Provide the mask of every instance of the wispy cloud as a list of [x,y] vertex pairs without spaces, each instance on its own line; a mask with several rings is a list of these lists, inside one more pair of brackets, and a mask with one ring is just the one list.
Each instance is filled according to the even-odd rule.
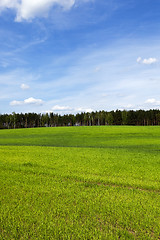
[[5,68],[9,66],[9,64],[7,60],[3,59],[1,60],[0,61],[0,67],[1,67]]
[[13,106],[23,105],[25,103],[22,101],[12,100],[14,101],[10,102],[10,105]]
[[24,84],[21,84],[20,88],[23,90],[26,90],[30,88],[29,85],[22,83]]

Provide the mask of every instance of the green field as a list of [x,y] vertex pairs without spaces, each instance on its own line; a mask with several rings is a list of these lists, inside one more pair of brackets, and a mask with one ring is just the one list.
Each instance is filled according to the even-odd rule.
[[102,239],[106,240],[115,239],[160,239],[160,127],[103,126],[99,127],[70,127],[48,128],[5,130],[0,130],[0,239],[54,239],[71,239],[75,240],[82,239]]

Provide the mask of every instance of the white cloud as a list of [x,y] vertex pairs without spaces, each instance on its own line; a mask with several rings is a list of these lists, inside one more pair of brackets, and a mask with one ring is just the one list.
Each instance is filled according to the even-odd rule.
[[[2,11],[5,9],[15,9],[16,11],[16,21],[20,22],[24,20],[31,20],[36,17],[46,17],[51,7],[55,6],[59,6],[63,8],[64,10],[68,10],[74,5],[76,0],[1,0],[0,3],[0,11]],[[83,0],[79,0],[81,1]]]
[[52,111],[62,111],[71,110],[73,109],[68,106],[62,106],[56,105],[52,107]]
[[148,65],[158,62],[159,61],[155,58],[142,59],[141,57],[138,57],[137,60],[138,63],[140,63]]
[[126,110],[130,109],[134,109],[134,105],[130,104],[127,104],[127,105],[122,108],[124,109],[128,109]]
[[142,58],[140,57],[139,58],[138,56],[137,61],[139,64],[142,60]]
[[22,90],[26,90],[30,88],[27,84],[21,84],[21,86],[20,86]]
[[11,106],[26,105],[27,104],[42,105],[44,103],[43,100],[40,99],[36,99],[32,97],[31,97],[27,99],[26,99],[23,101],[19,101],[15,100],[11,102],[10,103]]
[[158,60],[155,58],[147,58],[149,59],[144,59],[143,62],[145,64],[152,64],[157,62]]
[[90,112],[95,111],[93,109],[89,108],[75,108],[75,112]]
[[0,9],[2,9],[2,10],[6,8],[18,8],[18,4],[19,6],[18,2],[20,1],[16,0],[1,0],[0,3]]
[[153,99],[148,99],[147,98],[146,103],[153,103],[151,104],[156,103],[156,99],[152,98]]
[[36,99],[32,97],[29,98],[24,100],[24,103],[27,104],[31,104],[42,105],[43,104],[43,100],[39,99]]
[[70,113],[74,114],[77,113],[86,112],[90,112],[94,111],[94,110],[90,108],[85,108],[79,107],[75,108],[77,107],[73,108],[75,107],[63,106],[56,105],[52,107],[51,110],[45,111],[44,112],[50,113],[55,111],[61,113],[59,114],[63,114],[65,111],[67,114]]
[[160,106],[160,101],[155,99],[156,98],[150,98],[148,99],[144,102],[154,106]]
[[11,102],[10,103],[11,106],[16,106],[24,104],[23,103],[23,101],[19,101],[15,100]]

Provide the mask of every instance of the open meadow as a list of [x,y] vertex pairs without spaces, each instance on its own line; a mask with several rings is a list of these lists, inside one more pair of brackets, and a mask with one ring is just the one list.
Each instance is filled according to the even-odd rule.
[[0,239],[8,240],[13,239],[54,239],[67,240],[71,239],[76,240],[105,239],[160,239],[160,127],[156,126],[141,127],[123,126],[96,126],[94,127],[66,127],[1,130],[0,133]]

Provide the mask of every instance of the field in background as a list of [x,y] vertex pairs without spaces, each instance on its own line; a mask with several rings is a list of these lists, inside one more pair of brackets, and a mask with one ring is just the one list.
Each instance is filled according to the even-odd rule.
[[71,127],[1,130],[0,136],[0,239],[87,239],[160,239],[160,127],[100,126],[102,127]]

